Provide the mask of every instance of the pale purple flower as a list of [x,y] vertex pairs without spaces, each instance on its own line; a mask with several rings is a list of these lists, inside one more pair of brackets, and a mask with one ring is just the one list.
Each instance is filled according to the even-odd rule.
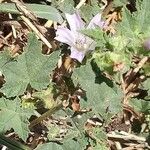
[[101,28],[105,28],[105,26],[106,26],[104,21],[102,21],[101,16],[102,15],[98,13],[98,14],[94,16],[87,27],[87,28],[91,29],[90,28],[100,27]]
[[71,52],[70,57],[77,60],[81,63],[85,56],[88,51],[93,50],[95,49],[96,43],[95,41],[87,36],[84,35],[80,33],[80,30],[85,29],[89,29],[94,28],[97,26],[98,26],[103,29],[104,23],[101,19],[101,15],[99,14],[98,14],[92,18],[94,19],[92,19],[87,27],[85,27],[85,24],[81,18],[78,12],[73,13],[75,14],[69,15],[71,14],[66,14],[66,18],[69,24],[70,28],[70,30],[67,28],[59,26],[57,30],[55,39],[59,41],[68,44],[70,47],[71,45]]

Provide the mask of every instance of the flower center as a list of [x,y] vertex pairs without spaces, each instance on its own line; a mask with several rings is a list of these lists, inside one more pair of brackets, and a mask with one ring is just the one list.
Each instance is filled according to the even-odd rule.
[[86,40],[85,36],[83,39],[77,39],[75,43],[75,47],[76,47],[78,51],[82,52],[86,52],[88,49],[88,45],[86,41]]

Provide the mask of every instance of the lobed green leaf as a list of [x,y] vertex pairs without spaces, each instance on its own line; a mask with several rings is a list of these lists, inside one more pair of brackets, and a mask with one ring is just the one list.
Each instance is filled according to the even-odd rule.
[[27,48],[26,46],[25,50],[22,55],[19,56],[16,60],[8,62],[3,68],[3,75],[4,73],[6,83],[4,85],[1,90],[7,97],[11,97],[19,95],[21,95],[25,92],[28,85],[30,84],[32,88],[36,89],[37,90],[41,90],[47,87],[47,86],[50,82],[50,79],[49,74],[53,72],[52,71],[54,68],[57,62],[58,58],[58,54],[57,52],[53,52],[50,56],[43,55],[41,52],[41,42],[38,41],[36,37],[32,32],[29,36]]
[[[106,112],[106,110],[110,113],[114,114],[119,112],[121,109],[121,92],[114,86],[110,84],[110,81],[107,81],[106,80],[103,76],[100,75],[100,71],[98,75],[97,74],[93,69],[91,64],[89,63],[87,63],[87,64],[79,68],[76,68],[73,73],[72,77],[75,84],[80,84],[82,88],[82,89],[86,91],[86,94],[87,100],[81,102],[83,106],[81,107],[87,107],[92,108],[92,109],[95,114],[99,114],[99,113],[103,116]],[[105,80],[106,82],[105,84]]]
[[5,133],[6,131],[11,129],[12,127],[14,130],[22,140],[26,141],[27,138],[29,133],[29,129],[28,127],[29,123],[28,119],[29,119],[32,114],[33,116],[33,112],[27,109],[24,109],[20,107],[21,105],[19,97],[14,100],[9,100],[4,98],[0,98],[0,130],[1,133]]

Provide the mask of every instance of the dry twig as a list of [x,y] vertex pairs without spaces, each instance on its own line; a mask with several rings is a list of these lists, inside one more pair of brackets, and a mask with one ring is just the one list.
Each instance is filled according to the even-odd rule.
[[118,133],[116,132],[108,133],[107,136],[108,138],[119,139],[127,140],[131,140],[139,142],[146,142],[146,138],[145,137],[141,137],[131,134],[130,134],[126,132],[123,131],[119,132]]
[[142,59],[141,60],[138,64],[136,68],[132,69],[126,74],[125,78],[126,88],[128,84],[131,83],[135,76],[143,66],[147,61],[148,59],[147,55],[146,57],[145,57]]
[[42,41],[50,48],[52,48],[51,44],[49,42],[43,35],[33,24],[29,19],[24,16],[20,16],[23,21],[31,28]]
[[78,9],[83,5],[85,4],[86,0],[80,0],[80,1],[76,7]]
[[[18,9],[23,15],[21,17],[22,20],[32,29],[35,33],[48,47],[49,48],[50,48],[51,50],[52,46],[49,41],[45,38],[44,34],[41,29],[40,29],[38,25],[38,21],[35,15],[30,11],[29,11],[23,3],[24,2],[20,2],[19,0],[10,0],[16,4],[16,6]],[[45,32],[46,29],[45,26],[44,28],[43,26]]]
[[123,104],[127,104],[130,97],[134,97],[138,95],[138,94],[140,94],[135,92],[142,80],[143,81],[145,78],[145,76],[136,77],[136,76],[139,71],[148,60],[148,57],[147,56],[142,59],[141,60],[137,65],[137,67],[133,69],[131,69],[126,73],[125,77],[122,77],[121,80],[121,85],[124,93]]

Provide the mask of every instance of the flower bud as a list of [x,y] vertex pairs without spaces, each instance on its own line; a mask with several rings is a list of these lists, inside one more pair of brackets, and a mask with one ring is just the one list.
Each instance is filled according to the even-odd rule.
[[150,38],[147,38],[143,43],[143,45],[146,50],[150,50]]

